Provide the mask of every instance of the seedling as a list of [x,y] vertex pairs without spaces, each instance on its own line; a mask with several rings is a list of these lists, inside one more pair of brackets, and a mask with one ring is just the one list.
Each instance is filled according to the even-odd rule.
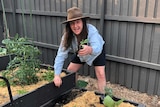
[[77,80],[76,86],[79,88],[85,88],[88,84],[89,83],[83,80]]
[[111,88],[109,88],[105,87],[105,93],[106,95],[103,101],[103,104],[107,107],[118,107],[118,105],[122,103],[124,100],[125,99],[122,99],[118,101],[114,101],[113,98],[113,92]]
[[23,95],[29,92],[26,90],[17,90],[17,91],[19,95]]
[[79,44],[80,49],[83,49],[83,45],[87,45],[88,43],[88,39],[87,39],[80,41],[80,46]]
[[47,82],[51,82],[53,80],[54,76],[54,72],[49,66],[47,72],[45,72],[45,73],[42,77],[43,79],[49,81]]
[[111,96],[109,97],[113,97],[113,90],[110,88],[105,87],[105,94]]

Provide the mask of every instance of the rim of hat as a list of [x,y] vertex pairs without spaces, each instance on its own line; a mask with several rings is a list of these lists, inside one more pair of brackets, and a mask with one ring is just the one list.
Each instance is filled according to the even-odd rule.
[[73,8],[69,8],[67,11],[67,20],[62,22],[62,24],[63,24],[76,20],[86,18],[90,18],[88,16],[84,16],[81,10],[79,9],[81,8],[75,7],[71,7]]

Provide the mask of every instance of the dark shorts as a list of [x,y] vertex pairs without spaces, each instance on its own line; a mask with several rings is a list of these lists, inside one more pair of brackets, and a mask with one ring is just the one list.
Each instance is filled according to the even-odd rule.
[[[105,51],[104,46],[102,52],[93,62],[93,65],[96,66],[104,66],[106,62],[105,57]],[[78,54],[74,54],[72,57],[71,61],[72,63],[81,64],[85,64],[85,62],[81,62],[78,56],[76,55]]]

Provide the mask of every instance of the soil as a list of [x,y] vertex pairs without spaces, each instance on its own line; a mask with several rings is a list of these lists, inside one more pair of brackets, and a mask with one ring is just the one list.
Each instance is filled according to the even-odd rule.
[[[128,100],[131,101],[138,103],[142,103],[143,104],[147,107],[160,107],[160,96],[154,95],[149,95],[145,93],[140,93],[142,92],[132,90],[118,84],[112,84],[109,82],[107,82],[107,87],[112,89],[113,91],[114,96],[116,96],[118,98],[123,98]],[[12,93],[14,97],[16,97],[18,93],[18,90],[26,90],[31,91],[49,82],[45,81],[41,81],[36,84],[31,85],[27,86],[22,86],[24,87],[18,86],[14,86],[16,87],[11,86]],[[95,91],[96,93],[97,89],[96,79],[88,77],[89,76],[79,76],[78,80],[83,80],[87,82],[88,82],[88,84],[86,88],[89,91]],[[0,105],[5,103],[9,101],[9,97],[8,92],[6,87],[0,87]]]
[[[109,82],[107,82],[107,87],[112,89],[113,91],[114,96],[116,96],[118,98],[123,98],[128,100],[131,101],[138,103],[144,104],[147,107],[160,107],[160,96],[154,95],[149,95],[145,93],[140,93],[142,92],[132,90],[118,84],[112,84]],[[87,82],[88,82],[88,84],[87,89],[93,91],[91,90],[97,91],[96,79],[95,79],[88,77],[84,76],[80,76],[79,79],[83,80]]]
[[[104,94],[99,93],[95,93],[95,91],[90,91],[77,89],[73,89],[71,93],[69,93],[67,97],[66,97],[62,100],[60,100],[65,102],[60,102],[56,103],[55,107],[74,107],[72,106],[77,107],[106,107],[103,105],[103,101],[102,99],[104,96]],[[137,107],[135,106],[134,105],[129,103],[130,102],[121,102],[123,103],[119,103],[121,104],[116,106],[117,107]]]

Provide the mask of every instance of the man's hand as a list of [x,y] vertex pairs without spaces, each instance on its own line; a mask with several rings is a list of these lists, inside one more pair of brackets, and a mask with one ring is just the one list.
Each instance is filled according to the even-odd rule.
[[53,81],[55,85],[55,86],[60,87],[62,83],[62,79],[61,79],[60,75],[55,75]]
[[82,56],[91,54],[92,52],[92,47],[87,45],[82,45],[83,48],[78,51],[78,55]]

